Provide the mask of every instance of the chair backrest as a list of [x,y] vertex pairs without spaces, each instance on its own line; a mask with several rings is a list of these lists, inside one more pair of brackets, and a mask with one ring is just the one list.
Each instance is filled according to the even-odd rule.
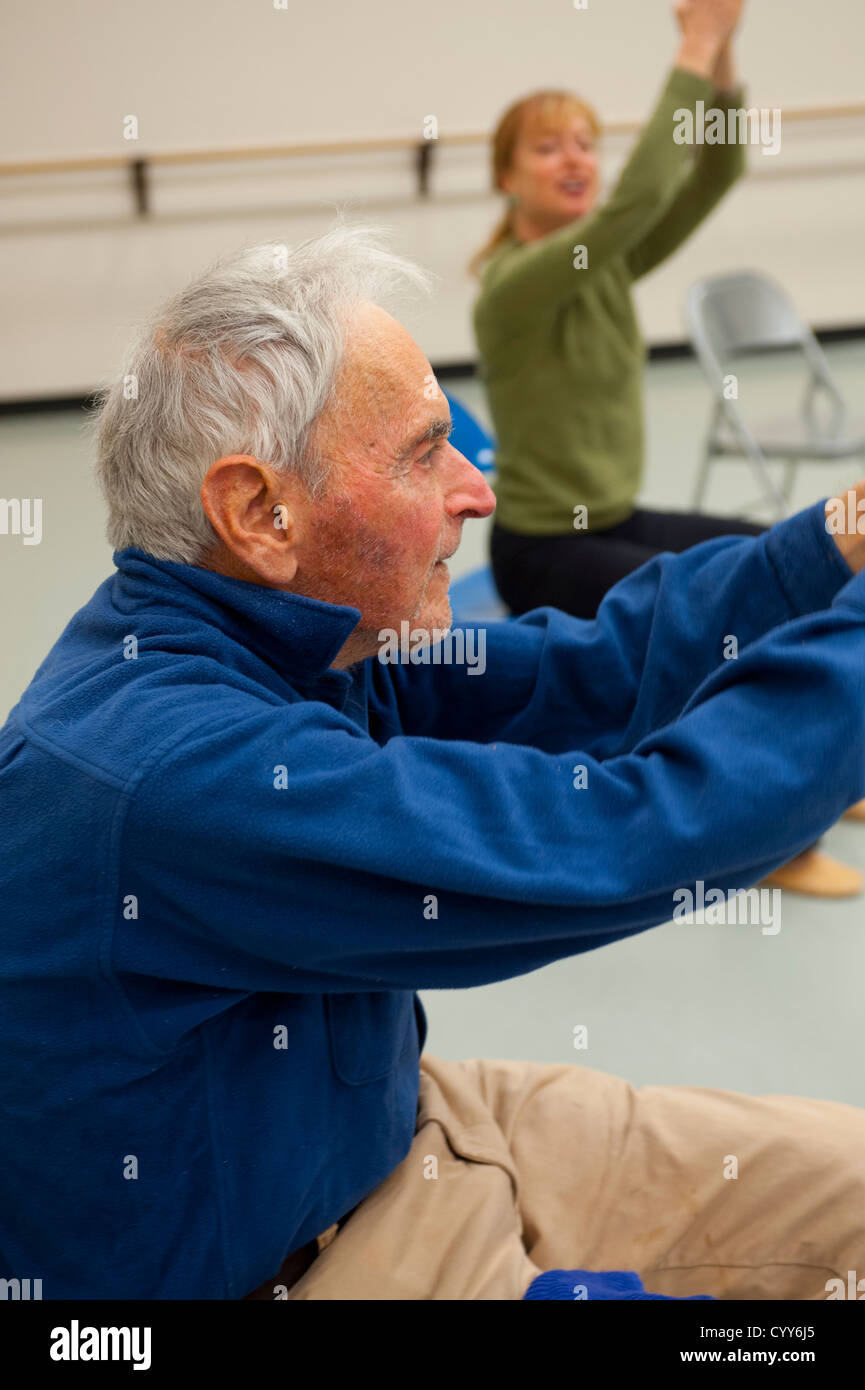
[[[685,317],[693,348],[712,387],[717,409],[722,411],[743,437],[747,432],[742,411],[726,394],[725,377],[732,360],[745,354],[769,350],[800,350],[807,372],[800,408],[806,430],[816,437],[839,437],[848,412],[821,346],[807,323],[800,316],[788,294],[774,281],[762,272],[744,271],[723,274],[698,281],[686,292]],[[814,407],[818,395],[829,402],[832,414],[828,424],[818,422]]]
[[452,445],[482,471],[492,471],[495,466],[495,442],[476,418],[463,403],[446,390],[444,394],[449,402],[454,429],[451,438]]
[[733,356],[757,350],[799,348],[804,351],[813,370],[822,354],[808,325],[801,318],[787,293],[767,275],[755,271],[727,273],[698,281],[688,290],[685,301],[685,317],[694,348],[704,367],[720,371]]

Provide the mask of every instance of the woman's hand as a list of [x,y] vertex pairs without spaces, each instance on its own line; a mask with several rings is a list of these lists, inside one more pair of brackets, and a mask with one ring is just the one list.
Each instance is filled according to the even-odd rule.
[[713,76],[719,55],[729,42],[741,16],[744,0],[676,0],[674,11],[682,36],[682,41],[676,57],[676,66],[708,78]]
[[744,5],[744,0],[675,0],[674,9],[676,19],[683,37],[693,37],[699,34],[718,32],[721,41],[730,37],[738,24]]

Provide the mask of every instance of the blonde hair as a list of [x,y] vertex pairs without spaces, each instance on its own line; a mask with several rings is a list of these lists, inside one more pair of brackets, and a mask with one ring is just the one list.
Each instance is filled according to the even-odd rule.
[[[576,116],[586,119],[596,139],[600,134],[601,126],[597,114],[590,105],[574,94],[564,90],[550,89],[535,92],[515,102],[504,112],[495,129],[492,139],[492,188],[500,192],[500,181],[503,174],[511,169],[517,143],[521,134],[528,129],[536,131],[559,131]],[[513,207],[509,207],[485,243],[469,262],[469,271],[475,275],[480,275],[484,263],[490,256],[512,233]]]

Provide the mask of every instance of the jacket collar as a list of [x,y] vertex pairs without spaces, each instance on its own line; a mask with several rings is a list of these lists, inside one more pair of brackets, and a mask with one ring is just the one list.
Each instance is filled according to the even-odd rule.
[[240,580],[196,566],[158,559],[134,547],[114,552],[113,559],[118,571],[121,590],[132,602],[148,605],[161,601],[170,608],[179,609],[213,625],[266,658],[280,671],[298,678],[314,679],[323,675],[360,620],[361,611],[353,607],[329,604],[309,597]]

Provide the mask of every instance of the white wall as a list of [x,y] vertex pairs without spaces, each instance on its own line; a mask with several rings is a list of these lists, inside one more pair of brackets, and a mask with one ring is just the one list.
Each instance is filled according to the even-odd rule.
[[[0,159],[7,161],[98,154],[129,154],[389,135],[420,137],[425,116],[435,114],[441,133],[489,129],[506,103],[538,85],[568,85],[583,93],[609,122],[645,118],[674,52],[674,26],[667,0],[590,0],[584,12],[561,0],[436,0],[436,5],[379,0],[360,5],[289,0],[288,10],[274,10],[272,0],[158,0],[128,6],[99,0],[35,6],[28,0],[6,0],[0,79]],[[441,147],[430,200],[418,203],[407,155],[175,168],[154,177],[154,217],[145,225],[130,217],[130,195],[122,172],[0,179],[0,280],[6,305],[0,351],[0,400],[86,391],[112,371],[131,327],[213,257],[243,242],[271,238],[294,242],[328,225],[335,203],[394,229],[395,244],[442,276],[436,302],[408,321],[434,363],[472,358],[470,311],[473,286],[463,267],[496,217],[483,149]],[[646,337],[653,342],[681,339],[681,294],[695,276],[746,263],[771,271],[788,284],[804,313],[819,326],[865,323],[862,252],[865,224],[865,120],[786,125],[782,151],[774,160],[751,150],[751,174],[683,251],[639,288]],[[861,101],[865,15],[858,0],[751,0],[739,45],[750,105],[787,108]],[[613,179],[629,142],[611,138],[605,156],[605,182]],[[121,137],[124,116],[139,119],[140,139],[134,146]]]

